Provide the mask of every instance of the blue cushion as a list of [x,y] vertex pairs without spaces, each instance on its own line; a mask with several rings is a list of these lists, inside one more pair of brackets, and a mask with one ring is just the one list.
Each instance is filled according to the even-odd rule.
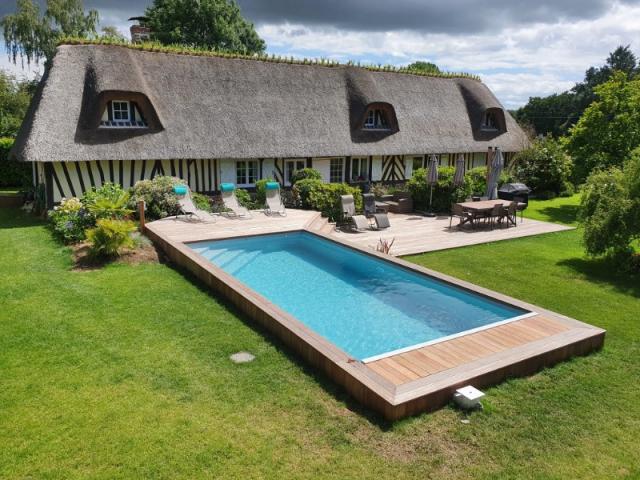
[[267,182],[265,185],[265,189],[270,190],[274,190],[279,189],[279,183],[277,182]]
[[220,190],[223,192],[229,192],[235,190],[235,185],[232,183],[221,183],[220,186]]
[[186,186],[184,185],[175,185],[173,189],[175,194],[180,195],[186,195],[188,192],[188,190]]

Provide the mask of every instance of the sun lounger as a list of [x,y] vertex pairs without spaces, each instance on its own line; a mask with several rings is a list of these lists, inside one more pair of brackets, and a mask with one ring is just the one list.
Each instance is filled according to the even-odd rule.
[[240,204],[235,194],[235,185],[231,183],[222,183],[220,186],[221,196],[223,203],[227,210],[224,214],[229,217],[240,218],[251,218],[251,212]]
[[174,218],[176,219],[181,216],[184,216],[190,219],[196,218],[198,220],[204,222],[215,222],[215,218],[211,213],[197,208],[193,202],[188,186],[184,185],[176,185],[174,188],[174,193],[178,196],[179,214]]
[[268,182],[265,186],[266,199],[265,212],[266,215],[275,215],[286,216],[286,210],[284,205],[282,199],[280,192],[280,186],[278,182]]
[[341,201],[343,213],[343,218],[346,223],[352,230],[359,231],[364,231],[370,229],[370,224],[368,219],[363,215],[356,215],[355,202],[352,195],[341,195]]
[[382,212],[378,213],[374,194],[363,194],[364,208],[364,213],[366,217],[370,219],[374,219],[375,223],[375,228],[380,229],[389,228],[390,224],[387,213]]

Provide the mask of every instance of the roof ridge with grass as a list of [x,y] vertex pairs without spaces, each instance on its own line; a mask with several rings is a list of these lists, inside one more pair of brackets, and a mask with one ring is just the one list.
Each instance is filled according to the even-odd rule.
[[155,42],[132,43],[113,39],[88,39],[76,37],[64,37],[56,45],[92,45],[121,47],[141,51],[169,54],[248,60],[295,65],[321,66],[330,68],[343,67],[359,68],[370,71],[403,74],[439,78],[457,78],[470,79],[481,82],[480,76],[464,72],[428,72],[390,65],[380,65],[362,64],[352,61],[344,63],[324,58],[297,58],[278,55],[259,54],[251,55],[234,52],[219,51],[181,45],[165,45]]

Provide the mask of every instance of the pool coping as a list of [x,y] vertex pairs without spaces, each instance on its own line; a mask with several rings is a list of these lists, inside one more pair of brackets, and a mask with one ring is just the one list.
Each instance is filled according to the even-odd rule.
[[[323,233],[309,230],[307,226],[286,231],[241,235],[184,242],[173,241],[166,235],[154,229],[152,224],[147,224],[146,233],[168,256],[173,262],[194,274],[210,288],[224,296],[246,315],[276,335],[287,345],[311,364],[319,368],[334,381],[342,386],[361,403],[392,420],[439,408],[449,402],[455,389],[467,384],[482,387],[495,384],[510,376],[523,376],[576,355],[584,355],[603,346],[606,331],[599,328],[502,294],[412,263],[349,243]],[[287,313],[190,248],[188,244],[250,236],[254,237],[293,232],[305,232],[369,256],[390,262],[405,269],[434,278],[483,297],[548,317],[568,327],[567,331],[535,341],[399,385],[395,384],[375,371],[362,361],[355,359]]]

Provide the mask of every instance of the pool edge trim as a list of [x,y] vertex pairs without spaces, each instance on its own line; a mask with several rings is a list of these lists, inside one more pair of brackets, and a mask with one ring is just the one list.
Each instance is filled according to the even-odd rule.
[[[579,321],[473,284],[388,255],[366,249],[306,228],[277,232],[241,235],[246,236],[261,236],[282,233],[305,232],[370,256],[380,258],[417,273],[421,273],[490,299],[531,312],[549,316],[581,333],[580,340],[563,343],[561,334],[550,336],[553,341],[527,343],[504,353],[507,358],[514,350],[520,353],[515,363],[508,360],[492,363],[480,358],[483,368],[467,373],[461,366],[450,369],[462,372],[452,381],[446,381],[435,391],[431,382],[437,378],[448,378],[450,370],[398,385],[374,371],[361,361],[355,359],[287,313],[213,264],[187,245],[194,242],[171,240],[166,234],[153,230],[153,224],[148,224],[146,230],[149,237],[160,246],[174,263],[189,271],[209,287],[227,299],[245,315],[271,332],[307,362],[319,369],[364,406],[380,413],[390,421],[439,408],[449,402],[455,389],[471,381],[479,387],[498,383],[510,376],[524,376],[577,355],[585,355],[602,347],[606,331]],[[222,240],[226,238],[197,239],[201,242]]]

